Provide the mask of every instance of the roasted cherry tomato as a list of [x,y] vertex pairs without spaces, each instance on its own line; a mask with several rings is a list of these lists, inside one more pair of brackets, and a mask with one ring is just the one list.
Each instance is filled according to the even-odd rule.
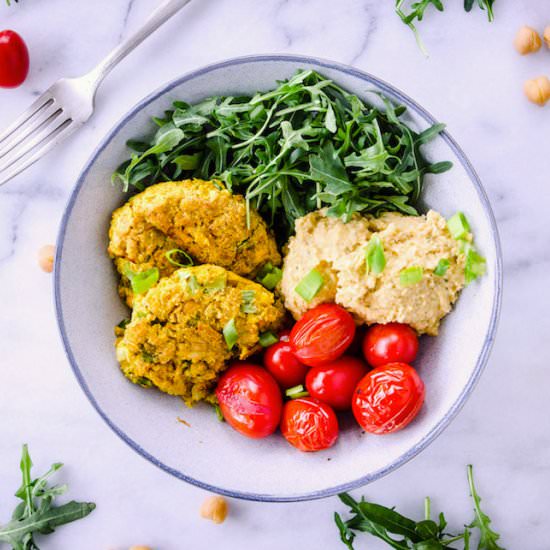
[[329,448],[335,443],[338,437],[339,429],[336,414],[328,405],[312,397],[292,399],[284,405],[281,424],[281,432],[288,442],[301,451],[317,451]]
[[367,368],[363,361],[350,356],[343,356],[335,361],[326,365],[311,368],[307,374],[306,379],[306,386],[307,390],[311,396],[317,398],[337,410],[345,410],[351,408],[351,404],[354,391],[358,383],[367,372]]
[[302,317],[294,326],[290,335],[290,342],[295,355],[303,363],[310,366],[317,366],[329,363],[342,355],[353,341],[356,328],[352,316],[343,308],[335,304],[322,304],[305,313]]
[[267,348],[264,355],[264,364],[266,368],[283,388],[286,389],[303,383],[307,374],[309,367],[300,362],[293,353],[290,342],[281,340]]
[[28,75],[29,67],[29,55],[27,47],[20,35],[14,31],[10,30],[0,31],[0,87],[9,88],[13,88],[22,84]]
[[367,361],[371,366],[376,367],[395,362],[412,363],[416,357],[418,350],[418,338],[415,331],[406,324],[396,323],[375,325],[369,328],[363,340],[363,353]]
[[285,330],[280,331],[278,335],[279,339],[279,341],[284,342],[289,342],[290,338],[290,332],[292,332],[288,329],[283,329]]
[[366,432],[377,434],[386,434],[400,430],[410,423],[417,414],[422,406],[425,394],[424,384],[415,370],[410,366],[404,363],[390,363],[390,364],[373,369],[360,381],[354,393],[352,404],[353,413],[357,421]]
[[216,394],[223,417],[238,432],[250,438],[260,438],[268,436],[276,430],[281,418],[282,404],[282,398],[280,389],[273,377],[263,368],[255,364],[243,362],[236,362],[221,376],[216,389]]

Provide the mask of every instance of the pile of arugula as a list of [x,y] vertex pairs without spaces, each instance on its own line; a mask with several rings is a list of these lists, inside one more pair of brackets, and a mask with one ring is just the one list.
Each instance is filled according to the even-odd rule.
[[334,518],[340,532],[342,542],[347,546],[349,550],[353,550],[353,543],[357,532],[363,532],[368,533],[384,541],[391,547],[397,550],[452,550],[452,544],[462,540],[464,550],[470,550],[472,531],[477,528],[479,535],[477,550],[504,550],[498,543],[500,535],[490,528],[491,520],[481,509],[481,499],[475,487],[473,476],[473,468],[469,464],[467,471],[469,487],[474,506],[474,518],[472,522],[464,527],[464,531],[456,535],[446,533],[447,522],[443,513],[439,514],[437,522],[431,519],[430,498],[425,499],[425,518],[417,522],[398,513],[395,509],[368,502],[363,499],[359,502],[353,499],[349,494],[345,493],[339,495],[340,500],[349,507],[353,516],[345,522],[339,514],[335,513]]
[[22,502],[17,505],[9,522],[0,527],[0,541],[10,544],[14,550],[40,550],[34,539],[35,534],[47,535],[53,532],[59,526],[84,518],[95,509],[95,504],[91,503],[71,501],[58,507],[53,504],[56,497],[65,493],[67,489],[67,485],[55,486],[48,486],[48,479],[64,465],[60,463],[53,464],[48,472],[35,479],[31,478],[32,462],[26,445],[24,445],[20,465],[22,476],[22,484],[15,494]]
[[193,105],[176,100],[173,110],[154,120],[159,127],[152,139],[127,142],[133,156],[118,168],[112,180],[121,182],[124,190],[143,190],[146,186],[162,181],[190,178],[219,179],[232,191],[244,195],[249,205],[254,205],[275,230],[280,240],[284,242],[293,231],[295,219],[326,205],[330,214],[348,221],[354,212],[377,214],[384,211],[398,211],[412,215],[418,214],[414,206],[420,194],[425,173],[442,173],[452,166],[450,162],[429,163],[422,154],[420,147],[441,132],[445,125],[437,124],[418,134],[403,120],[404,106],[394,104],[384,97],[375,94],[378,106],[369,104],[312,70],[301,70],[290,79],[280,82],[276,89],[249,97],[212,97]]

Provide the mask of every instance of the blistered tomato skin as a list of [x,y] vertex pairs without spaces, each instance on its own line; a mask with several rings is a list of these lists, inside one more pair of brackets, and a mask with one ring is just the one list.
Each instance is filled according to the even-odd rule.
[[336,442],[339,432],[338,421],[336,415],[330,406],[312,397],[292,399],[284,405],[281,424],[281,433],[289,443],[301,451],[308,452],[318,451],[330,448]]
[[4,30],[0,32],[0,87],[7,88],[14,88],[20,86],[25,80],[29,71],[29,55],[27,47],[24,41],[20,35],[14,31],[10,30]]
[[326,365],[311,368],[307,374],[306,379],[306,388],[310,395],[329,405],[337,410],[346,410],[351,408],[354,391],[358,383],[367,372],[367,368],[363,361],[351,356],[343,356],[335,361]]
[[416,333],[409,325],[398,323],[389,323],[372,326],[368,329],[363,340],[363,353],[367,362],[373,367],[377,367],[394,362],[410,363],[414,361],[418,352],[418,338]]
[[277,383],[271,375],[263,368],[255,364],[243,362],[236,362],[221,376],[216,389],[216,394],[223,417],[236,431],[250,438],[263,438],[273,433],[279,425],[282,409],[282,399],[281,392]]
[[267,348],[264,355],[264,364],[266,368],[278,382],[282,388],[287,389],[304,383],[309,367],[300,362],[293,353],[290,342],[281,340]]
[[417,372],[411,366],[404,363],[393,363],[373,369],[358,384],[353,396],[352,410],[355,417],[360,426],[367,432],[374,434],[386,434],[395,432],[407,426],[415,417],[421,408],[424,401],[425,393],[424,385]]
[[335,304],[322,304],[305,313],[294,326],[290,335],[290,342],[295,355],[304,364],[315,367],[329,363],[335,360],[343,354],[353,341],[356,328],[352,316],[343,308]]

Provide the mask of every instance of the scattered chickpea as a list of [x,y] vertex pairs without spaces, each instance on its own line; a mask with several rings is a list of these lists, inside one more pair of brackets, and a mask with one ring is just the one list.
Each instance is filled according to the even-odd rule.
[[545,43],[548,48],[550,48],[550,25],[546,27],[543,34],[543,38]]
[[51,273],[53,270],[54,263],[55,247],[52,245],[45,245],[39,249],[38,254],[38,262],[40,267],[44,272]]
[[527,26],[523,26],[518,31],[514,40],[514,48],[522,55],[536,52],[540,49],[542,44],[540,36],[536,30]]
[[219,524],[223,523],[228,513],[228,508],[227,501],[221,496],[214,496],[214,495],[205,499],[200,509],[200,514],[203,518],[212,520],[214,523]]
[[524,93],[530,101],[541,106],[543,106],[550,98],[550,80],[545,76],[541,76],[534,79],[526,81],[524,85]]

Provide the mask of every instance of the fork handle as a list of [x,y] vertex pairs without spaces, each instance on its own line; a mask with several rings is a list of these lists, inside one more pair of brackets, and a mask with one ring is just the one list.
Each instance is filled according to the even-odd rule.
[[121,43],[101,62],[91,71],[86,75],[93,83],[95,89],[115,66],[163,24],[192,0],[165,0],[151,15],[141,28]]

